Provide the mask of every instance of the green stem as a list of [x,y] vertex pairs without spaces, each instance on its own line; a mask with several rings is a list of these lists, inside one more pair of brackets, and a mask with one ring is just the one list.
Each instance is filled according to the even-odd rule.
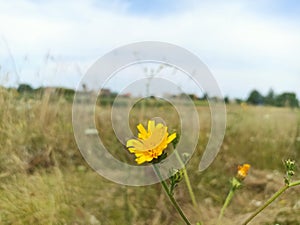
[[288,189],[295,186],[300,185],[300,179],[299,181],[293,182],[283,187],[278,191],[269,199],[266,201],[264,205],[263,205],[254,212],[242,225],[246,225],[247,224],[253,219],[262,211],[268,206],[282,194]]
[[221,221],[224,214],[225,210],[231,201],[234,195],[234,193],[236,189],[235,187],[231,187],[231,188],[228,194],[221,210],[219,216],[218,221],[218,223],[219,225]]
[[194,207],[197,207],[197,204],[195,196],[193,191],[192,188],[185,165],[177,151],[175,149],[175,154],[178,160],[181,165],[183,172],[185,180],[189,193],[190,197],[191,197],[192,203]]
[[300,185],[300,180],[298,181],[296,181],[289,184],[289,187],[292,187]]
[[159,169],[156,164],[153,164],[154,169],[156,173],[160,180],[160,182],[162,185],[170,200],[175,208],[187,225],[191,225],[191,224],[183,212],[175,199],[172,194],[171,194],[167,184],[163,179],[163,178],[159,170]]

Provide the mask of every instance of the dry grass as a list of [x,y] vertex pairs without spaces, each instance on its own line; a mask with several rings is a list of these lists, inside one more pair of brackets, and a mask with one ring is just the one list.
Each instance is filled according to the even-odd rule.
[[[52,93],[48,92],[33,100],[25,100],[15,92],[0,89],[0,102],[2,106],[0,110],[0,224],[100,224],[104,225],[121,224],[183,224],[168,201],[159,184],[145,187],[124,187],[106,180],[91,170],[83,160],[76,146],[72,131],[71,114],[71,104],[59,96],[55,102],[51,100]],[[193,223],[201,219],[206,225],[214,224],[221,206],[229,187],[229,178],[235,174],[236,164],[247,162],[253,166],[244,187],[234,199],[225,214],[225,224],[238,224],[265,199],[283,184],[283,172],[282,160],[290,157],[298,160],[300,155],[300,113],[298,109],[262,107],[243,107],[231,104],[228,109],[227,131],[222,150],[209,169],[201,173],[197,171],[199,161],[208,139],[210,128],[210,110],[205,106],[198,106],[201,130],[198,147],[187,167],[199,206],[197,210],[193,209],[185,184],[181,183],[175,193],[184,210]],[[300,209],[299,188],[295,188],[285,194],[259,217],[253,224],[286,224],[293,225],[300,224]],[[101,109],[100,123],[109,129],[103,129],[102,135],[106,137],[113,153],[120,149],[109,125],[109,108]],[[171,124],[175,130],[178,126],[175,122],[179,116],[169,107],[162,106],[150,112],[146,111],[143,118],[146,122],[147,117],[159,116],[165,118],[167,123]],[[130,122],[132,129],[141,119],[139,112],[134,112]]]

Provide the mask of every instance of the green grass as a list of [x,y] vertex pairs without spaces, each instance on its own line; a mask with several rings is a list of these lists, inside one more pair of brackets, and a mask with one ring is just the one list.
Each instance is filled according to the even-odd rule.
[[[0,107],[0,224],[99,224],[103,225],[124,224],[183,224],[168,200],[159,184],[143,187],[126,187],[106,180],[90,169],[81,156],[74,139],[72,127],[72,104],[58,96],[57,101],[50,101],[52,93],[48,92],[31,99],[24,99],[12,90],[0,89],[0,104],[5,107]],[[187,188],[183,181],[175,191],[175,196],[190,219],[194,223],[200,220],[206,224],[214,224],[229,187],[229,179],[234,176],[237,164],[246,162],[252,165],[251,171],[245,182],[245,187],[237,193],[225,214],[225,224],[240,224],[249,212],[256,208],[254,201],[262,201],[272,194],[274,190],[283,183],[284,170],[282,160],[288,158],[294,158],[300,166],[300,109],[227,105],[227,131],[221,151],[211,166],[205,171],[201,173],[197,170],[200,159],[207,143],[210,131],[210,110],[204,103],[196,107],[199,114],[201,128],[198,146],[187,168],[199,206],[196,210],[192,207]],[[278,201],[265,211],[253,224],[273,224],[278,221],[282,224],[300,224],[299,187],[287,193]],[[147,119],[158,116],[163,118],[171,129],[179,129],[178,115],[172,106],[160,103],[157,107],[141,112],[142,107],[133,108],[129,122],[132,130],[135,135],[138,122],[146,123]],[[119,155],[122,146],[114,136],[110,121],[110,107],[99,108],[96,120],[102,137],[112,154],[133,164],[135,159],[126,152]],[[258,190],[259,185],[266,185]]]

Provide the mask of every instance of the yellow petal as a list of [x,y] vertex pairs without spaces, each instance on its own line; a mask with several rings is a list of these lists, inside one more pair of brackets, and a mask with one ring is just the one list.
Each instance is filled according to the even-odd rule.
[[136,160],[137,164],[141,164],[145,162],[146,162],[146,158],[142,156],[137,158],[136,158],[135,162]]
[[135,153],[135,148],[130,148],[129,146],[128,150],[132,153]]
[[167,142],[168,143],[169,143],[173,141],[176,137],[176,133],[171,134],[169,137],[168,135]]
[[159,123],[154,127],[159,128],[165,127],[168,128],[161,123]]
[[139,140],[133,139],[131,139],[127,141],[126,147],[128,148],[130,147],[137,150],[143,150],[144,148],[143,142],[142,144]]
[[151,120],[149,120],[148,123],[148,133],[152,134],[152,133],[155,128],[155,121]]
[[146,130],[142,124],[140,124],[137,126],[138,132],[139,130],[138,138],[144,139],[148,138],[149,135]]

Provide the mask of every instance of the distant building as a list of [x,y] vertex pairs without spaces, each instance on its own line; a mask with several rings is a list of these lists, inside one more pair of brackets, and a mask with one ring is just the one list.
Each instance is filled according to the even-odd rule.
[[127,93],[120,95],[125,98],[130,98],[131,97],[131,93]]
[[111,96],[111,91],[112,90],[103,88],[102,90],[101,88],[100,95],[101,96],[107,97]]

